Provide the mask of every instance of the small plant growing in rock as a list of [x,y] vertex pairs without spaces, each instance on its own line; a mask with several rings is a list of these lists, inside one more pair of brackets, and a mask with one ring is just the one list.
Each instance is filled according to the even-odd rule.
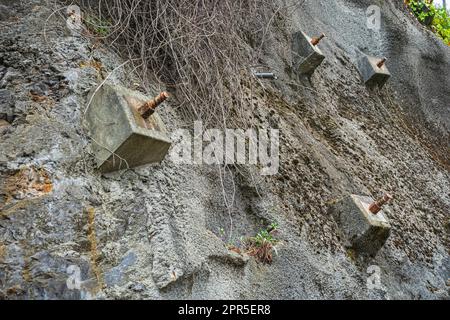
[[245,242],[247,254],[254,257],[261,262],[270,264],[273,260],[273,254],[274,246],[279,243],[279,239],[275,238],[278,228],[278,223],[272,223],[268,228],[260,231],[253,237],[248,238]]

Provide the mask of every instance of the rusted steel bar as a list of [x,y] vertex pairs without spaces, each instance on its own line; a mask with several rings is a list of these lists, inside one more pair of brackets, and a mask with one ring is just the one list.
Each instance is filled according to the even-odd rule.
[[373,214],[377,214],[382,208],[383,204],[384,205],[393,198],[391,194],[385,193],[382,198],[379,199],[372,203],[369,207],[369,211],[373,213]]
[[383,58],[377,63],[377,67],[379,68],[383,68],[382,67],[385,63],[387,60],[387,58],[383,57],[385,58]]
[[318,45],[321,40],[326,36],[322,33],[319,37],[313,37],[311,41],[311,44],[314,46]]
[[169,97],[169,95],[166,91],[162,92],[157,96],[153,99],[150,100],[146,102],[140,107],[139,106],[138,111],[143,118],[146,119],[150,117],[155,111],[158,106]]

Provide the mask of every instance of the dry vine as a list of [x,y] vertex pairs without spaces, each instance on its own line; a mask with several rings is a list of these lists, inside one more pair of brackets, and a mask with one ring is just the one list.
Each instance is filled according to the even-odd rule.
[[245,88],[251,75],[249,66],[258,64],[265,38],[269,36],[274,15],[282,9],[275,0],[205,0],[201,1],[181,0],[154,0],[150,1],[136,0],[79,0],[85,12],[96,12],[97,24],[90,20],[91,29],[101,28],[106,31],[102,37],[129,59],[135,60],[135,70],[139,70],[144,87],[148,88],[150,83],[157,82],[169,88],[176,97],[181,115],[189,119],[201,119],[207,124],[220,125],[248,125],[246,118],[248,114]]

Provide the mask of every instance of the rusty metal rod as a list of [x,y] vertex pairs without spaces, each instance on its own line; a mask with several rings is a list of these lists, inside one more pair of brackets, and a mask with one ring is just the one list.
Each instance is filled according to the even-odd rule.
[[138,111],[143,118],[146,119],[150,117],[155,111],[158,106],[159,105],[169,97],[168,93],[164,91],[154,98],[146,102],[141,106],[138,109]]
[[377,66],[378,68],[382,68],[386,61],[387,61],[387,57],[386,59],[385,57],[381,59],[377,64]]
[[369,207],[368,210],[374,214],[377,214],[382,208],[383,204],[384,205],[393,198],[391,194],[385,193],[382,198],[379,199],[373,202]]
[[322,33],[319,37],[313,37],[311,41],[311,44],[314,46],[318,45],[321,40],[325,37],[325,34]]
[[255,72],[254,74],[257,78],[268,79],[272,79],[276,80],[277,78],[277,77],[274,73],[268,72]]

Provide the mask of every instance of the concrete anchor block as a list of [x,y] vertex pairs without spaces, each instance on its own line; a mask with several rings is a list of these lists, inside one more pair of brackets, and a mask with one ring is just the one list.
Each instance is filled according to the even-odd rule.
[[137,92],[122,87],[105,84],[94,94],[95,88],[90,92],[88,100],[94,95],[86,115],[87,124],[93,143],[93,150],[96,157],[97,166],[101,172],[109,172],[162,161],[167,153],[171,143],[161,119],[155,112],[145,120],[139,113],[137,109],[150,99]]
[[5,120],[1,119],[0,120],[0,134],[2,134],[4,130],[5,131],[10,127],[10,123]]
[[363,196],[353,195],[348,195],[331,206],[331,213],[352,246],[357,252],[374,256],[379,251],[386,241],[390,234],[391,225],[382,210],[374,214],[369,211],[369,206],[374,202],[372,198]]
[[321,51],[317,46],[318,41],[316,39],[316,45],[313,45],[314,39],[310,38],[304,32],[300,31],[293,34],[292,39],[292,46],[294,69],[297,70],[301,74],[311,75],[322,62],[326,58]]
[[390,77],[391,75],[386,66],[384,62],[386,61],[385,58],[381,58],[370,56],[364,55],[358,62],[358,68],[364,82],[368,87],[373,88],[377,86],[381,89],[383,87]]

